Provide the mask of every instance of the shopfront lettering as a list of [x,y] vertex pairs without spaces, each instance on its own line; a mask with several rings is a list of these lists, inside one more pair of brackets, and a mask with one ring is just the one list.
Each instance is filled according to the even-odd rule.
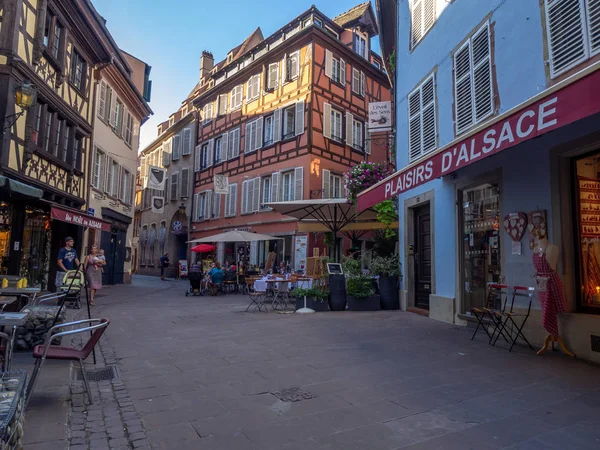
[[462,141],[440,150],[419,163],[401,170],[362,193],[358,197],[358,208],[362,210],[423,184],[433,179],[448,175],[455,171],[482,159],[555,129],[600,112],[600,89],[596,89],[600,82],[600,71],[596,71],[558,90],[523,109],[517,109],[503,119],[494,123]]
[[51,215],[52,219],[69,223],[88,228],[91,228],[103,231],[111,231],[110,223],[89,217],[82,214],[75,213],[54,207],[51,210]]

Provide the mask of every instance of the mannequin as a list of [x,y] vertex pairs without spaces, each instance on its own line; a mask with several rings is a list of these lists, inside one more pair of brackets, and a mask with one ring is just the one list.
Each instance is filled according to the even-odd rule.
[[550,346],[554,349],[554,342],[558,343],[560,348],[565,355],[574,357],[573,353],[568,350],[559,334],[558,321],[557,316],[566,310],[563,287],[561,279],[556,271],[559,257],[559,251],[558,246],[548,241],[545,232],[545,229],[540,230],[534,230],[534,237],[536,237],[537,244],[533,253],[533,263],[536,270],[536,279],[538,287],[538,293],[542,306],[543,316],[542,323],[544,327],[549,333],[545,340],[543,348],[538,351],[538,356],[547,351]]

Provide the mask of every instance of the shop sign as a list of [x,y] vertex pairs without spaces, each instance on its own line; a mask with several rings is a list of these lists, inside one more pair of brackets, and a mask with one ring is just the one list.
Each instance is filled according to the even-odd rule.
[[295,241],[295,271],[302,270],[306,269],[307,256],[307,252],[308,236],[304,235],[305,236],[296,236]]
[[369,103],[369,121],[368,126],[369,132],[377,132],[390,131],[392,128],[392,109],[390,100],[385,102],[375,102]]
[[85,213],[78,213],[54,207],[51,207],[51,219],[57,220],[76,225],[103,231],[111,232],[111,227],[110,223],[85,215]]
[[147,187],[148,189],[163,190],[165,189],[166,179],[166,169],[154,166],[150,166],[148,170]]
[[221,174],[215,174],[214,177],[214,193],[217,194],[221,194],[225,195],[228,194],[228,176]]
[[600,112],[600,70],[578,80],[567,86],[546,96],[526,107],[504,114],[504,118],[460,142],[446,147],[419,163],[401,170],[362,193],[358,197],[358,209],[361,211],[432,180],[444,176],[478,161],[526,141],[596,113]]

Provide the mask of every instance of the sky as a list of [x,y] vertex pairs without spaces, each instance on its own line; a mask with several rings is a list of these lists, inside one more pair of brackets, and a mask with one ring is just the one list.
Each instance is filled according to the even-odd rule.
[[[140,152],[156,138],[156,126],[167,119],[177,109],[199,80],[199,61],[203,49],[212,52],[217,62],[225,58],[229,50],[238,45],[260,25],[265,38],[314,5],[331,19],[359,4],[362,0],[210,0],[92,0],[97,10],[107,21],[107,26],[120,48],[151,65],[152,94],[150,105],[154,113],[141,129]],[[372,43],[373,49],[378,52],[379,44],[377,36]]]

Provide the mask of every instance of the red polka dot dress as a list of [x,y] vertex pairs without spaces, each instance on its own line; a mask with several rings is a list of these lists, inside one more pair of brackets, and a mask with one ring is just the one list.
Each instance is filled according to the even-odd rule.
[[566,304],[562,282],[557,272],[551,268],[546,259],[546,249],[545,247],[542,254],[536,251],[533,254],[533,264],[535,268],[537,277],[540,278],[547,278],[546,290],[543,289],[543,283],[538,279],[538,294],[541,304],[543,313],[542,322],[544,329],[554,336],[559,336],[558,322],[557,315],[566,311]]

